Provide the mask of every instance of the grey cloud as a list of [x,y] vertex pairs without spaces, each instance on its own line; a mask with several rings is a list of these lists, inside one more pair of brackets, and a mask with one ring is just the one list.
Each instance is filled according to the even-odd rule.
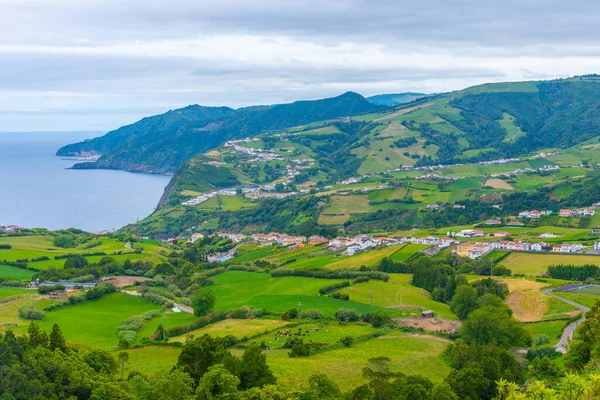
[[[545,0],[476,1],[338,0],[276,1],[221,0],[217,2],[191,0],[168,2],[162,0],[4,0],[0,16],[0,45],[21,47],[18,51],[0,51],[0,124],[0,130],[57,128],[62,129],[109,129],[147,115],[190,104],[242,106],[275,103],[332,96],[348,90],[355,90],[365,95],[406,90],[435,92],[458,89],[471,84],[512,79],[548,79],[582,72],[575,63],[555,67],[552,62],[575,56],[587,60],[586,68],[593,68],[600,57],[600,47],[597,43],[597,22],[600,18],[600,8],[591,1],[575,0],[568,3]],[[331,47],[333,53],[341,44],[349,43],[357,50],[379,49],[400,58],[409,51],[432,56],[391,66],[386,60],[371,60],[365,50],[365,62],[323,63],[293,54],[275,63],[263,62],[263,55],[237,62],[228,61],[222,54],[206,54],[206,60],[185,55],[117,55],[61,54],[44,51],[27,50],[28,46],[83,47],[182,39],[200,41],[217,34],[262,36],[267,43],[285,35],[295,41]],[[541,55],[549,61],[542,67],[525,63],[515,66],[515,59]],[[434,59],[448,55],[462,58],[446,64]],[[502,61],[510,58],[513,64],[506,66]]]

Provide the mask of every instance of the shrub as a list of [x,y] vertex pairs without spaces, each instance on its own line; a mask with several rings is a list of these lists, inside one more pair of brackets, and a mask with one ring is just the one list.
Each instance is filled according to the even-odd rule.
[[49,286],[40,286],[38,289],[38,293],[42,294],[46,294],[57,291],[61,291],[65,290],[65,286],[58,284],[57,285]]
[[348,281],[344,281],[339,283],[326,286],[319,289],[319,294],[323,295],[326,294],[330,293],[342,288],[350,286],[350,282]]
[[561,354],[553,347],[547,346],[549,347],[544,347],[532,349],[529,349],[526,355],[527,360],[531,361],[535,358],[539,358],[544,357],[553,358]]
[[123,331],[119,331],[118,335],[120,339],[120,340],[119,344],[122,341],[127,343],[128,347],[132,346],[135,343],[137,332],[133,330],[121,330]]
[[289,354],[287,355],[291,358],[301,357],[308,356],[310,355],[311,349],[310,345],[303,343],[302,339],[299,339],[299,342],[293,345]]
[[364,283],[369,281],[370,280],[368,276],[360,276],[356,278],[352,281],[352,284]]
[[544,334],[538,334],[540,335],[536,335],[533,339],[533,345],[537,347],[550,342],[550,339],[548,335]]
[[41,320],[45,317],[45,312],[42,310],[38,309],[31,305],[28,305],[23,307],[19,308],[19,316],[22,318],[32,320]]
[[299,314],[299,318],[302,319],[307,319],[316,320],[324,318],[324,317],[323,313],[319,310],[313,309],[310,309],[303,311]]
[[353,338],[351,336],[347,336],[342,338],[338,341],[346,347],[350,347],[353,342]]
[[359,316],[355,310],[353,309],[342,309],[344,308],[337,310],[335,314],[336,320],[340,322],[352,322],[357,321],[359,320]]
[[329,297],[337,299],[346,300],[346,301],[349,300],[349,296],[348,294],[344,294],[337,292],[329,296]]
[[383,272],[375,271],[364,271],[342,270],[333,271],[320,269],[316,269],[298,270],[282,268],[278,268],[270,272],[271,276],[275,277],[294,276],[310,277],[324,279],[354,279],[360,276],[365,276],[371,279],[381,280],[385,282],[389,281],[389,275]]

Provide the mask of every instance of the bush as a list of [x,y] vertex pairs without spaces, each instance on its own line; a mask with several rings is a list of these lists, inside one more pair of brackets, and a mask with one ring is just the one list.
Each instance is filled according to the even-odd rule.
[[544,347],[532,349],[529,349],[526,355],[526,359],[529,361],[533,360],[535,358],[540,358],[544,357],[553,358],[561,354],[553,347],[547,346],[549,347]]
[[38,293],[41,294],[46,294],[57,291],[63,291],[65,290],[65,286],[58,284],[57,285],[49,286],[40,286],[38,289]]
[[352,284],[365,283],[369,281],[370,280],[369,277],[365,276],[360,276],[356,278],[352,281]]
[[119,331],[118,335],[120,339],[120,346],[122,341],[127,343],[127,347],[131,347],[135,342],[137,334],[137,332],[133,330],[121,330],[123,331]]
[[350,282],[348,281],[344,281],[339,283],[326,286],[319,289],[319,294],[323,295],[326,294],[330,293],[342,288],[350,286]]
[[329,296],[329,297],[337,299],[345,300],[347,301],[349,300],[349,296],[348,294],[344,294],[337,292]]
[[318,320],[324,318],[324,317],[323,313],[319,310],[313,309],[310,309],[303,311],[299,314],[299,318],[301,319],[305,319]]
[[361,276],[365,276],[371,279],[380,280],[387,282],[389,279],[389,275],[383,272],[375,271],[363,271],[341,270],[334,271],[319,269],[296,270],[292,269],[278,268],[270,272],[271,276],[275,277],[294,276],[310,277],[324,279],[354,279]]
[[19,316],[22,318],[32,320],[41,320],[45,317],[45,312],[42,310],[38,309],[31,305],[30,305],[19,308]]
[[302,339],[299,339],[299,343],[294,344],[291,348],[291,350],[288,354],[289,357],[292,358],[308,356],[310,355],[311,349],[310,345],[303,343]]
[[540,335],[536,335],[533,339],[533,345],[537,347],[550,342],[550,339],[548,335],[544,334],[538,334]]
[[353,309],[342,309],[344,308],[337,310],[335,314],[336,320],[340,322],[352,322],[357,321],[359,320],[359,316],[355,310]]
[[378,311],[374,313],[369,313],[362,316],[361,319],[363,322],[367,322],[371,324],[374,328],[379,328],[384,326],[387,324],[391,323],[391,318],[388,316],[384,315],[381,311]]
[[353,338],[351,336],[347,336],[342,338],[338,341],[346,347],[350,347],[353,342]]
[[13,247],[9,244],[0,244],[0,249],[10,249]]

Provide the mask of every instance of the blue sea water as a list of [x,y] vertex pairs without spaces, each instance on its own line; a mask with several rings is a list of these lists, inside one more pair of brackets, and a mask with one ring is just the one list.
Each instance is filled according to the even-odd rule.
[[51,229],[60,229],[72,227],[90,231],[114,230],[148,216],[155,208],[164,189],[170,178],[165,176],[129,173],[121,171],[103,170],[74,170],[66,169],[77,161],[65,160],[55,156],[57,149],[64,145],[101,135],[100,132],[20,132],[16,133],[0,132],[0,224],[14,224],[26,227],[41,227]]

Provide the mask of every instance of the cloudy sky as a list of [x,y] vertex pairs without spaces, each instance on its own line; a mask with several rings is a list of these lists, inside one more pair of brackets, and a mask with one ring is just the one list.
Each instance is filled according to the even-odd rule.
[[335,0],[278,1],[274,0],[172,0],[0,0],[0,131],[57,130],[109,130],[148,115],[191,104],[240,106],[276,103],[333,96],[351,90],[367,95],[408,91],[437,92],[453,90],[480,83],[513,80],[548,79],[600,71],[600,44],[597,39],[600,8],[591,1],[489,0],[438,1],[372,0],[339,1]]

